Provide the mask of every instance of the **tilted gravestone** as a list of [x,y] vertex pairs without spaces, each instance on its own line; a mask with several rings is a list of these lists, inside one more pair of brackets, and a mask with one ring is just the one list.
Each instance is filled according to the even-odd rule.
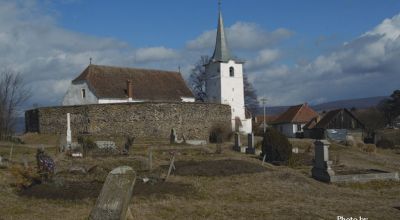
[[233,149],[236,151],[240,151],[239,152],[241,151],[240,135],[239,133],[235,133],[234,138],[235,141]]
[[254,139],[254,133],[249,133],[248,136],[248,147],[246,149],[246,154],[255,154]]
[[319,140],[314,142],[315,148],[315,156],[312,171],[312,177],[318,180],[328,182],[330,181],[331,177],[335,175],[334,171],[331,168],[332,161],[329,161],[329,147],[330,143],[326,141],[319,141]]
[[94,220],[113,220],[126,219],[132,195],[133,191],[134,184],[136,179],[136,173],[131,167],[127,166],[120,166],[111,171],[108,175],[98,198],[95,205],[90,214],[89,219]]

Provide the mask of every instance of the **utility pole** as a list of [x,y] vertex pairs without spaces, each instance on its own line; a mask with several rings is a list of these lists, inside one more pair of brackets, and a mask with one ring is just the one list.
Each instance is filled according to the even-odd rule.
[[259,100],[262,102],[263,108],[263,131],[265,134],[266,130],[266,104],[267,100],[264,96],[263,98]]

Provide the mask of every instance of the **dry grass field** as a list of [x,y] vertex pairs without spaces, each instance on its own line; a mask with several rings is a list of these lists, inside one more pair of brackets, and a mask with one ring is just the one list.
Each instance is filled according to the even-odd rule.
[[[23,190],[18,189],[15,184],[22,180],[18,173],[25,168],[17,163],[26,158],[30,167],[35,167],[35,148],[20,146],[13,148],[13,166],[0,169],[0,219],[86,219],[95,202],[107,173],[114,168],[121,165],[129,165],[136,170],[138,176],[131,205],[132,213],[136,219],[336,219],[336,216],[355,217],[361,216],[370,219],[400,219],[400,211],[394,207],[400,207],[400,182],[373,182],[361,184],[330,184],[322,183],[310,178],[311,165],[307,164],[298,164],[291,167],[266,164],[261,167],[261,162],[256,156],[243,154],[232,151],[230,142],[223,144],[221,154],[215,153],[216,145],[199,146],[169,145],[166,141],[138,140],[128,156],[92,157],[81,159],[72,159],[56,153],[55,147],[46,148],[46,152],[56,160],[57,172],[52,181],[44,184],[38,184]],[[338,157],[337,162],[348,167],[372,168],[393,171],[400,171],[400,153],[393,150],[379,150],[375,153],[366,153],[355,147],[348,147],[334,144],[330,149],[332,154]],[[176,171],[169,177],[167,182],[162,181],[167,172],[171,151],[176,151]],[[290,140],[294,145],[311,156],[313,150],[309,148],[313,140]],[[148,172],[146,159],[149,145],[153,147],[153,170]],[[8,159],[11,145],[1,145],[0,155]],[[87,174],[69,171],[72,167],[92,168]],[[40,137],[29,136],[37,145],[40,141]],[[55,143],[56,138],[46,137],[47,143]],[[149,177],[154,181],[143,183],[143,177]]]

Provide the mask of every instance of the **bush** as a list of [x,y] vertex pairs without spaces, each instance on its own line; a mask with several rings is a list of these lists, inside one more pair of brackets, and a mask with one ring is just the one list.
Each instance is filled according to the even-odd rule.
[[386,149],[391,149],[395,148],[395,145],[393,141],[383,138],[377,142],[376,145],[378,147]]
[[266,160],[270,162],[277,161],[288,161],[292,154],[292,146],[289,141],[288,138],[276,130],[272,128],[267,128],[266,132],[263,139],[262,146],[262,155],[263,157],[266,153]]

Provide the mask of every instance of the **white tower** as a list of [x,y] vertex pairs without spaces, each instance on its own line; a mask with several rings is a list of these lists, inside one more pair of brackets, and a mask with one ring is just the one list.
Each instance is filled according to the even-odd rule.
[[246,120],[246,113],[244,99],[243,72],[243,66],[244,62],[234,58],[230,53],[229,50],[223,24],[223,20],[221,10],[219,10],[219,15],[217,32],[216,43],[214,53],[209,63],[205,67],[207,75],[206,86],[206,90],[208,102],[227,104],[231,106],[232,120],[232,131],[239,131],[245,133],[251,133],[252,129],[251,118]]

